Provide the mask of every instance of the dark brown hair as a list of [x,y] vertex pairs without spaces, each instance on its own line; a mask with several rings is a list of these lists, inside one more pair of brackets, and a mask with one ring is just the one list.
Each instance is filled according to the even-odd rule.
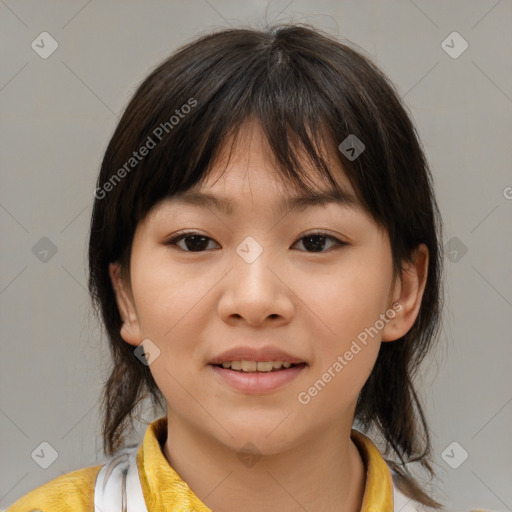
[[[149,370],[134,355],[133,347],[120,337],[121,320],[108,271],[109,263],[119,260],[123,275],[129,280],[130,253],[135,227],[158,202],[204,181],[222,146],[249,118],[257,120],[277,161],[276,169],[292,186],[311,192],[298,155],[303,153],[334,187],[339,188],[320,147],[332,148],[366,211],[390,236],[394,272],[401,276],[402,264],[411,262],[413,251],[422,242],[429,250],[428,277],[418,317],[409,332],[398,341],[382,343],[375,367],[359,395],[355,417],[365,431],[375,428],[399,462],[389,459],[397,486],[409,496],[429,506],[439,506],[418,484],[404,464],[417,460],[432,478],[430,433],[412,378],[437,337],[441,314],[441,219],[434,195],[432,177],[415,128],[392,83],[366,55],[307,24],[279,24],[264,29],[242,28],[223,29],[201,36],[176,51],[146,77],[130,101],[108,145],[97,182],[89,243],[89,288],[108,335],[112,359],[111,373],[105,385],[102,404],[104,454],[112,455],[122,446],[128,422],[132,422],[135,407],[149,395],[154,403],[163,406],[164,399]],[[351,134],[364,143],[365,150],[355,160],[336,148]],[[139,151],[144,145],[150,151]]]

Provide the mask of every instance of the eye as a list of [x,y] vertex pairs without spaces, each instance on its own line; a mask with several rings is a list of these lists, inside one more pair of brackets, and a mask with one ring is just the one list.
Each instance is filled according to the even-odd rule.
[[302,241],[303,246],[307,249],[307,252],[327,252],[322,250],[325,246],[325,240],[332,242],[336,246],[340,246],[349,245],[345,242],[341,241],[335,237],[323,232],[314,232],[306,235],[300,238],[296,243]]
[[[167,240],[164,244],[167,246],[176,246],[187,252],[204,252],[208,245],[208,241],[216,242],[211,238],[196,232],[189,232],[179,234]],[[306,235],[297,240],[294,245],[301,241],[307,252],[324,252],[326,241],[331,242],[335,246],[344,246],[349,244],[340,240],[333,236],[323,232],[314,232]],[[178,244],[183,241],[184,247]]]
[[[187,233],[183,233],[171,238],[165,242],[165,245],[170,246],[177,246],[186,252],[203,252],[208,245],[207,241],[209,240],[213,241],[213,239],[199,233],[193,232],[189,232]],[[179,245],[182,240],[185,241],[185,248]]]

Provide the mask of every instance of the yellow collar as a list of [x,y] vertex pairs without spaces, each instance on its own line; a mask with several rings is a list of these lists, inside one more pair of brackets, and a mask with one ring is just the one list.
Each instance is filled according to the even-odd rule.
[[359,451],[366,470],[366,483],[361,512],[393,512],[393,485],[390,470],[375,444],[366,436],[353,428],[351,434],[351,438]]
[[[161,510],[171,511],[192,510],[199,512],[212,512],[194,493],[171,466],[165,457],[161,448],[165,442],[167,435],[167,417],[163,416],[150,424],[147,429],[142,443],[138,450],[137,461],[143,492],[149,512]],[[393,512],[393,491],[391,475],[388,466],[375,445],[371,440],[359,431],[352,429],[350,437],[359,450],[366,469],[366,485],[361,512]]]

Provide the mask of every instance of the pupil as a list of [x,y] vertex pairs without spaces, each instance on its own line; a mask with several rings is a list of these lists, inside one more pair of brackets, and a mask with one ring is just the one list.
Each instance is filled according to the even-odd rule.
[[[185,240],[186,245],[188,250],[192,252],[199,251],[201,251],[205,249],[207,245],[206,237],[202,236],[194,235],[189,235]],[[196,241],[191,244],[189,242],[192,239]]]
[[[318,235],[312,235],[305,237],[303,243],[305,248],[308,249],[312,247],[313,248],[313,252],[317,252],[321,251],[324,247],[325,243],[325,237]],[[318,241],[320,238],[323,242],[324,243],[319,243]],[[317,242],[312,242],[312,240],[317,240]]]

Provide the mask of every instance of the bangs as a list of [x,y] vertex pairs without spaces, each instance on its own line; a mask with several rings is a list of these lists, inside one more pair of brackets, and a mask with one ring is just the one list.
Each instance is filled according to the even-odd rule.
[[324,189],[323,184],[327,185],[327,191],[334,193],[340,191],[339,195],[348,196],[352,195],[339,183],[339,174],[343,172],[336,154],[338,148],[324,135],[325,131],[318,127],[303,133],[296,133],[289,128],[284,130],[280,124],[271,122],[265,117],[256,118],[256,114],[251,113],[248,117],[230,128],[226,140],[220,141],[218,146],[212,148],[212,158],[197,184],[202,185],[211,175],[213,171],[223,170],[217,179],[221,178],[231,162],[232,156],[240,146],[241,139],[250,140],[254,131],[259,131],[262,136],[262,144],[264,148],[265,157],[285,188],[298,193],[306,197],[315,197],[320,188]]

